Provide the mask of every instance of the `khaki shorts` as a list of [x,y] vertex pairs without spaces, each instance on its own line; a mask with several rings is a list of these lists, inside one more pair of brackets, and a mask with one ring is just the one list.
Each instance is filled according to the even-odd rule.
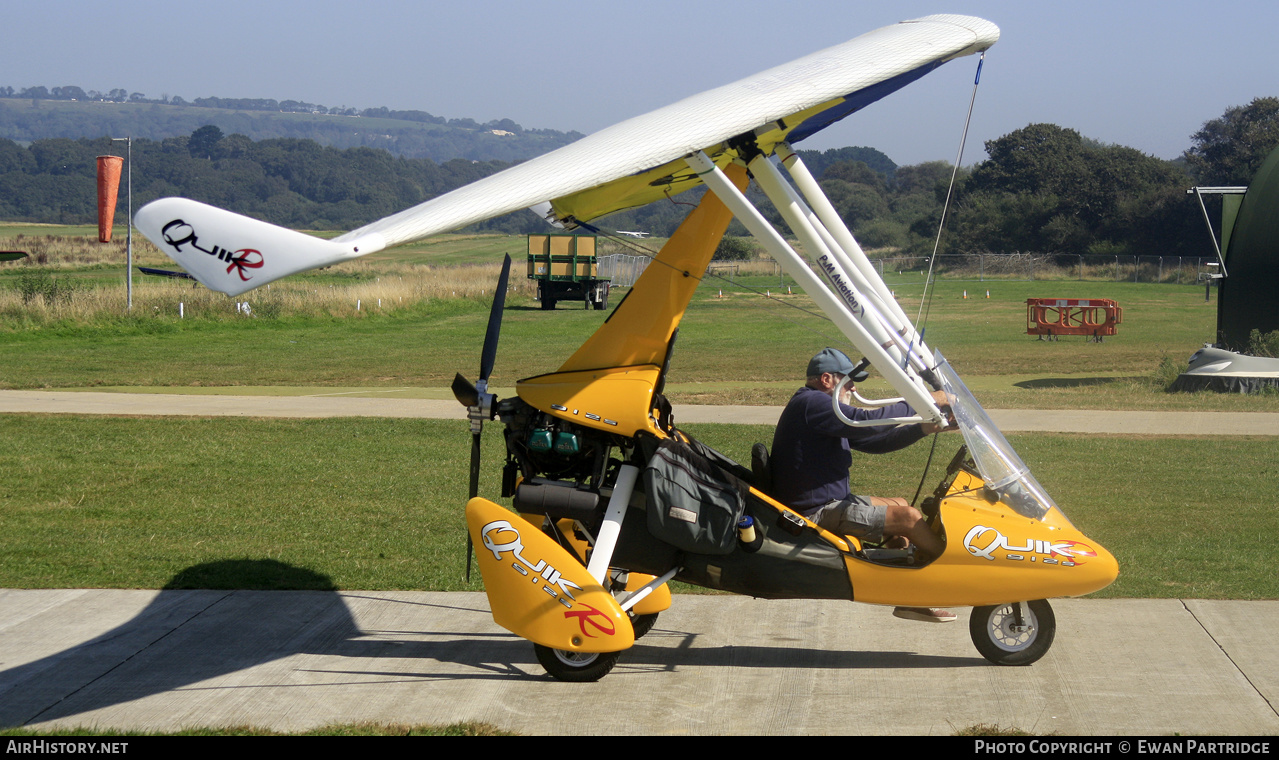
[[811,520],[823,528],[838,535],[848,535],[873,543],[881,543],[884,539],[884,535],[887,507],[871,505],[870,497],[851,495],[845,499],[833,501],[805,515]]

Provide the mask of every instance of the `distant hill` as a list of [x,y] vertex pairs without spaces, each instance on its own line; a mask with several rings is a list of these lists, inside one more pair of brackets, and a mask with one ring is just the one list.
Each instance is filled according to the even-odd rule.
[[[15,89],[0,85],[0,219],[81,223],[93,220],[94,155],[119,151],[106,138],[133,136],[135,204],[172,194],[188,197],[288,226],[315,229],[351,229],[579,139],[581,133],[526,129],[508,119],[480,124],[471,119],[446,119],[421,111],[393,111],[386,108],[330,108],[302,102],[265,99],[198,98],[191,102],[178,97],[155,100],[119,89],[105,94],[73,87]],[[898,168],[886,155],[872,148],[850,147],[823,151],[801,150],[800,155],[818,178],[831,168],[844,180],[886,187]],[[612,215],[601,223],[611,228],[642,229],[664,236],[672,232],[701,192],[695,191],[678,203],[666,201]],[[480,229],[510,232],[541,231],[545,223],[526,211],[480,224]],[[869,179],[854,167],[861,164],[884,179]]]
[[[241,108],[204,107],[153,102],[113,102],[4,97],[0,93],[0,136],[23,144],[54,137],[71,139],[130,136],[158,141],[191,133],[201,126],[215,125],[225,134],[242,134],[255,141],[279,138],[311,139],[322,145],[342,149],[357,147],[379,148],[406,158],[427,158],[439,163],[459,158],[476,161],[519,162],[580,139],[581,133],[550,130],[526,130],[508,119],[481,125],[469,119],[446,120],[420,111],[391,111],[385,108],[369,109],[356,114],[323,114]],[[199,99],[213,102],[258,105],[264,101],[238,101],[227,99]]]

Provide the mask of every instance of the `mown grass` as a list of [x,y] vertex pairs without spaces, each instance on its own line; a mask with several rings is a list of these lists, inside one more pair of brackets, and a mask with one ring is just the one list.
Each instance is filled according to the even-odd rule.
[[[168,281],[139,283],[132,315],[124,315],[122,289],[114,290],[118,303],[83,316],[78,305],[109,289],[77,290],[68,304],[22,303],[0,286],[0,388],[51,388],[97,386],[447,386],[456,371],[475,372],[497,265],[434,270],[387,260],[305,274],[234,299]],[[986,282],[978,292],[968,283],[943,281],[936,285],[928,311],[926,339],[943,350],[987,406],[998,408],[1087,408],[1279,411],[1279,396],[1162,393],[1170,375],[1212,334],[1216,310],[1195,286],[1122,282]],[[669,381],[670,396],[678,403],[784,403],[809,357],[825,345],[847,345],[802,293],[786,295],[779,275],[740,272],[729,281],[706,277],[684,320]],[[541,312],[517,266],[493,379],[509,388],[517,378],[553,370],[607,315],[572,307]],[[1025,335],[1025,299],[1029,297],[1112,297],[1126,309],[1119,335],[1098,344],[1074,337],[1048,343]],[[896,292],[908,314],[914,315],[923,284],[905,275]],[[473,251],[505,236],[448,241],[447,245]],[[888,394],[887,386],[873,379],[865,385],[872,394]],[[234,307],[241,299],[251,303],[247,316]],[[186,318],[178,317],[179,302],[185,302]]]
[[[155,587],[280,588],[316,583],[338,589],[479,590],[481,583],[464,584],[464,518],[470,434],[464,425],[449,421],[365,419],[278,420],[0,415],[0,468],[8,474],[0,496],[0,588]],[[1100,597],[1279,598],[1279,580],[1271,570],[1279,441],[1273,438],[1131,437],[1034,434],[1009,438],[1073,522],[1118,557],[1120,579]],[[921,443],[900,453],[858,459],[853,476],[860,492],[913,496],[929,450]],[[772,439],[768,426],[689,425],[690,433],[744,462],[752,442]],[[501,440],[495,429],[485,436],[481,493],[496,493]],[[943,436],[924,489],[931,490],[959,442],[958,436]],[[260,573],[265,566],[294,568],[295,574]],[[222,567],[221,576],[191,570]]]
[[[6,526],[0,558],[0,587],[76,587],[159,588],[169,585],[188,568],[228,560],[269,560],[308,570],[323,587],[462,589],[465,535],[457,505],[464,502],[469,451],[469,431],[445,421],[292,420],[272,421],[197,419],[96,419],[7,415],[0,418],[9,480],[0,497]],[[500,462],[500,436],[489,436],[488,462]],[[201,582],[224,588],[238,588],[242,577],[211,581]]]

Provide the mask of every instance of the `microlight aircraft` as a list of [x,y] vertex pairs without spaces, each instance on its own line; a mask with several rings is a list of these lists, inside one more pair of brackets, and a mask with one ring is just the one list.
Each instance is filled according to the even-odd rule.
[[[969,629],[979,653],[997,664],[1030,664],[1049,650],[1056,627],[1048,597],[1083,595],[1109,585],[1119,572],[1113,556],[1074,527],[1031,474],[944,358],[925,344],[791,145],[956,58],[985,52],[1000,36],[995,24],[967,16],[931,16],[887,27],[628,121],[327,242],[185,199],[158,199],[136,213],[136,226],[203,284],[232,296],[302,270],[326,266],[527,207],[565,229],[705,184],[709,190],[602,326],[556,372],[520,380],[513,398],[499,399],[487,389],[496,351],[510,263],[504,265],[483,346],[478,383],[456,376],[453,392],[468,409],[473,437],[470,499],[465,518],[496,623],[533,642],[540,663],[561,681],[599,680],[673,602],[666,584],[672,579],[763,598],[843,599],[881,605],[974,607]],[[868,361],[918,413],[869,424],[933,423],[958,426],[965,440],[936,489],[919,506],[947,548],[930,561],[825,531],[768,494],[771,474],[763,455],[747,470],[679,430],[663,392],[679,322],[731,218],[739,219]],[[507,452],[502,481],[515,512],[477,495],[481,430],[495,416],[502,422]],[[742,193],[753,177],[812,259],[800,255]],[[950,416],[935,404],[929,389],[947,391]]]

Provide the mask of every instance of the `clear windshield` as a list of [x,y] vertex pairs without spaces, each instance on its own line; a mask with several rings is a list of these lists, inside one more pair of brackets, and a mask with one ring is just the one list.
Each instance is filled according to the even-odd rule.
[[998,494],[999,500],[1021,515],[1042,520],[1047,512],[1056,506],[959,377],[940,352],[935,351],[936,373],[948,395],[952,397],[952,410],[969,451],[986,486]]

